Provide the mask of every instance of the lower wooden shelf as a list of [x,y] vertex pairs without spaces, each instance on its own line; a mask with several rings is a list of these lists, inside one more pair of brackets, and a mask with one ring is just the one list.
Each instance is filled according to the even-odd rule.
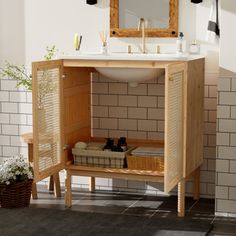
[[156,171],[141,170],[137,170],[125,169],[126,168],[120,169],[110,168],[92,167],[73,165],[67,165],[66,167],[67,173],[68,171],[70,175],[81,176],[97,177],[108,178],[124,179],[131,180],[147,181],[154,182],[164,182],[164,172]]

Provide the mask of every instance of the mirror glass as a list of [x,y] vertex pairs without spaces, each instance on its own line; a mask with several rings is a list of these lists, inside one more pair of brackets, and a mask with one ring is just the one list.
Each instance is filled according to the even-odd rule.
[[146,27],[149,28],[168,28],[169,26],[169,0],[146,0],[148,1],[140,0],[119,0],[119,27],[122,28],[137,28],[138,26],[138,22],[140,18],[144,18],[146,22]]

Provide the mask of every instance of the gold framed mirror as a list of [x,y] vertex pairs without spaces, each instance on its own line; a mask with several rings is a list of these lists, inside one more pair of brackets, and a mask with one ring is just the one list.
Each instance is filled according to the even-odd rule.
[[[110,37],[141,37],[142,33],[138,29],[138,19],[143,18],[148,22],[148,27],[146,27],[145,32],[146,37],[178,37],[178,0],[154,0],[148,3],[152,6],[149,7],[147,4],[147,0],[110,0]],[[145,14],[148,15],[148,18],[153,16],[160,15],[160,19],[146,19]],[[160,4],[153,7],[150,3]],[[145,7],[139,4],[143,2],[145,5]],[[156,10],[156,9],[160,9],[159,15]],[[144,10],[147,12],[144,14]],[[124,21],[125,18],[127,22]],[[137,26],[135,29],[135,24]],[[149,24],[150,22],[153,24]],[[137,10],[137,12],[134,11]]]

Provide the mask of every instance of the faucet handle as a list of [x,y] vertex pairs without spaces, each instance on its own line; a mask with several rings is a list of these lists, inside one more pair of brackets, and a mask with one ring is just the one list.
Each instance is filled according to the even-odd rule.
[[128,45],[127,48],[128,54],[131,54],[132,52],[132,50],[131,45]]
[[156,49],[156,53],[159,54],[160,54],[160,45],[157,45]]

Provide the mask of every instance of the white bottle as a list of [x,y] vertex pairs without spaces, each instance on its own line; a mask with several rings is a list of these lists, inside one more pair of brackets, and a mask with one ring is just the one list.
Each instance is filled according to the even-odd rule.
[[184,35],[182,31],[181,33],[180,31],[179,36],[176,42],[176,53],[179,54],[183,54],[185,50],[185,40],[183,39]]

